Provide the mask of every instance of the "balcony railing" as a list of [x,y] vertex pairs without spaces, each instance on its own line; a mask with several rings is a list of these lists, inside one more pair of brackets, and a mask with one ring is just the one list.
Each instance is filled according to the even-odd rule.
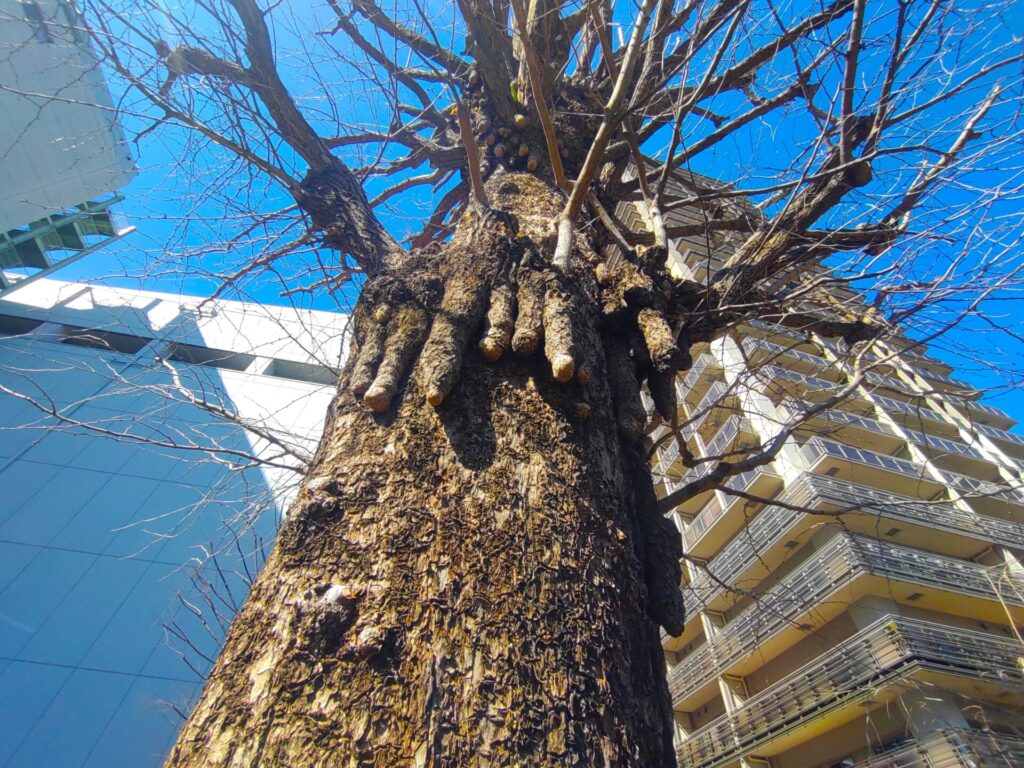
[[968,444],[913,430],[907,430],[908,435],[915,444],[929,447],[949,454],[956,455],[988,462],[989,460],[980,450]]
[[927,407],[890,398],[875,394],[873,394],[874,400],[879,404],[893,411],[896,411],[917,418],[924,418],[938,423],[949,424],[949,419],[937,412]]
[[966,401],[960,400],[959,405],[966,407],[975,409],[1003,420],[1008,420],[1009,416],[1005,412],[1000,409],[978,401]]
[[1015,768],[1024,764],[1024,739],[1002,734],[961,729],[947,729],[934,732],[919,740],[908,741],[882,753],[873,755],[854,764],[851,768]]
[[969,500],[973,498],[994,498],[1024,507],[1024,490],[1003,485],[952,472],[944,471],[943,474],[947,479],[952,487]]
[[[874,419],[855,413],[836,408],[832,408],[820,412],[815,416],[826,421],[851,426],[884,436],[899,439],[898,435],[886,425]],[[800,417],[806,411],[804,404],[794,398],[786,397],[783,403],[780,415],[787,420]]]
[[[739,497],[731,497],[727,497],[726,505],[722,505],[717,498],[708,503],[692,521],[685,531],[683,538],[688,550],[693,548],[708,530],[731,509],[733,504]],[[781,482],[780,476],[767,466],[758,466],[729,478],[722,484],[725,488],[741,492],[746,492],[761,478],[773,478]]]
[[[988,462],[988,458],[979,449],[965,443],[909,429],[905,429],[906,433],[912,442],[923,447],[928,447],[951,454]],[[890,427],[875,419],[840,409],[830,409],[819,414],[821,418],[873,432],[877,434],[892,437],[899,437]],[[788,397],[783,406],[789,414],[799,416],[802,409],[800,402]]]
[[[761,339],[750,337],[741,343],[748,356],[759,350],[769,352],[775,357],[786,355],[820,369],[828,368],[831,364],[822,357]],[[1007,414],[998,408],[951,393],[940,393],[942,397],[947,397],[958,407],[976,410],[1002,420],[1008,419]],[[917,394],[910,385],[896,378],[868,370],[865,374],[865,381],[893,391],[913,395]],[[944,374],[937,373],[914,366],[914,370],[922,376],[973,392],[967,385]],[[907,354],[927,361],[925,356]],[[868,355],[868,359],[880,360],[880,357]],[[940,421],[946,421],[942,416],[936,416]]]
[[803,447],[802,452],[811,468],[821,459],[829,456],[846,460],[864,466],[894,473],[918,480],[931,479],[926,477],[924,468],[910,461],[854,447],[818,437],[813,437]]
[[[834,391],[835,385],[817,377],[792,371],[787,371],[776,366],[765,366],[760,372],[770,379],[784,379],[800,383],[804,388],[804,394],[808,391],[818,391],[829,392]],[[873,399],[888,410],[944,424],[950,424],[948,419],[930,408],[874,394]],[[974,457],[982,457],[980,451],[963,443],[947,440],[934,435],[909,430],[919,444],[928,444],[946,451]],[[980,433],[992,438],[1010,442],[1024,446],[1024,434],[1015,433],[988,425],[974,424],[973,427]],[[830,411],[831,415],[840,411]]]
[[986,425],[976,424],[974,426],[980,433],[992,438],[1012,442],[1020,445],[1024,445],[1024,435],[1004,430]]
[[709,367],[717,365],[716,361],[712,355],[707,353],[702,353],[694,362],[690,369],[681,382],[685,390],[679,394],[683,395],[696,385],[701,376],[703,376]]
[[724,590],[721,584],[736,585],[739,575],[752,565],[760,558],[760,554],[782,540],[802,516],[801,512],[776,506],[768,506],[754,518],[745,531],[731,540],[706,566],[707,572],[698,568],[690,587],[701,601],[707,603],[717,598]]
[[705,446],[705,454],[710,457],[722,455],[731,448],[735,439],[739,433],[739,417],[733,414],[724,422],[715,435]]
[[803,395],[811,392],[835,393],[836,383],[812,375],[789,370],[773,365],[766,365],[756,369],[756,375],[761,379],[770,381],[780,379],[788,380],[801,385]]
[[704,421],[713,409],[718,401],[728,392],[728,388],[723,382],[714,382],[698,404],[691,412],[691,419],[694,423],[695,427]]
[[703,686],[731,664],[755,649],[758,642],[772,635],[839,587],[847,583],[857,568],[857,555],[848,537],[840,536],[831,541],[752,605],[738,615],[714,637],[689,654],[668,673],[668,681],[673,700],[677,703]]
[[772,740],[819,717],[877,694],[878,690],[921,669],[994,682],[1007,689],[1024,689],[1024,681],[1019,662],[1019,643],[1002,638],[935,623],[894,616],[885,616],[795,672],[752,697],[732,713],[720,716],[694,733],[676,748],[677,758],[682,765],[698,768],[711,768],[731,762]]
[[[984,599],[1019,604],[1023,602],[1015,595],[1002,594],[993,584],[985,567],[978,564],[867,538],[842,534],[835,537],[733,619],[714,637],[686,657],[669,672],[668,679],[674,702],[679,702],[704,686],[717,675],[727,671],[731,665],[752,653],[783,628],[791,626],[804,614],[856,579],[869,574]],[[1024,594],[1024,580],[1008,575],[1020,592]],[[779,514],[778,526],[786,526],[786,515]]]
[[[913,462],[816,437],[810,439],[803,447],[803,455],[812,469],[820,459],[829,456],[845,460],[868,467],[898,474],[918,481],[941,484],[939,480],[927,475],[923,467]],[[1024,490],[948,471],[942,470],[943,482],[969,500],[992,498],[1024,507]]]
[[[723,455],[733,448],[733,444],[740,431],[740,420],[738,416],[732,414],[722,425],[716,434],[706,445],[704,453],[709,457],[719,456]],[[678,480],[674,488],[682,487],[707,475],[714,467],[716,462],[709,460],[704,461],[689,469],[682,478]],[[673,440],[670,447],[666,446],[659,454],[663,473],[667,475],[667,469],[672,461],[679,455],[678,447]]]
[[747,354],[751,355],[758,351],[764,351],[770,353],[773,357],[788,356],[806,363],[817,368],[825,368],[829,366],[829,362],[819,356],[789,347],[773,343],[763,339],[749,337],[740,344]]
[[[961,765],[971,768],[979,767],[988,768],[1013,768],[1024,765],[1024,738],[998,733],[961,730],[945,732],[948,740],[962,760]],[[943,768],[936,764],[933,768]]]
[[[841,509],[849,509],[848,515],[867,515],[874,519],[883,518],[968,536],[984,541],[1016,547],[1024,540],[1024,524],[971,513],[947,502],[925,502],[826,476],[805,474],[780,498],[786,504],[811,510],[822,509],[827,505]],[[698,570],[690,588],[702,602],[711,602],[724,591],[718,584],[735,584],[742,573],[757,562],[765,553],[784,540],[804,514],[796,510],[769,505],[749,523],[746,533],[734,538],[706,566],[713,578]]]

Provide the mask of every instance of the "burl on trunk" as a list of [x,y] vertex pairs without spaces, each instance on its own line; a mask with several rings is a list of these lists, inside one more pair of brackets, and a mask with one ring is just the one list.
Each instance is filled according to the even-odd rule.
[[[633,443],[636,430],[620,427],[636,417],[636,375],[622,351],[636,350],[626,323],[608,322],[595,273],[596,258],[581,237],[575,275],[556,275],[544,261],[544,229],[562,204],[556,193],[533,176],[499,172],[487,183],[493,213],[468,215],[442,253],[411,254],[407,263],[367,287],[357,312],[357,349],[346,367],[318,453],[269,559],[236,622],[167,766],[632,766],[652,768],[675,765],[669,699],[656,620],[676,631],[681,623],[677,536],[656,512],[650,475]],[[421,350],[418,366],[402,385],[411,354]],[[519,295],[514,341],[510,297]],[[460,359],[459,346],[488,339]]]

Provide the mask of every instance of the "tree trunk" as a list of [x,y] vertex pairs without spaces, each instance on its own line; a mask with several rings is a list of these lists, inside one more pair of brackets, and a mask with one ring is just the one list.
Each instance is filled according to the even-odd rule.
[[647,617],[644,532],[633,502],[635,471],[617,432],[608,385],[600,370],[587,387],[558,384],[541,356],[486,362],[474,351],[467,354],[456,389],[437,409],[427,404],[419,377],[412,376],[397,407],[387,414],[373,415],[342,386],[332,406],[321,448],[267,563],[236,621],[199,700],[166,764],[170,766],[641,766],[648,768],[674,766],[670,704],[657,625]]

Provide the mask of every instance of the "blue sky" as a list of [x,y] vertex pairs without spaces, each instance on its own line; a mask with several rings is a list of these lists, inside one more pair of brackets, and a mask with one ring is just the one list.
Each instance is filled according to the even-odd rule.
[[[218,274],[232,273],[268,243],[295,236],[297,231],[266,227],[267,237],[255,245],[216,246],[235,237],[245,211],[267,212],[286,208],[292,201],[280,188],[260,178],[240,178],[224,154],[190,142],[178,131],[154,131],[133,146],[139,169],[138,177],[123,191],[127,199],[120,209],[139,231],[109,250],[62,270],[63,279],[102,280],[121,285],[208,295],[219,283]],[[311,115],[332,114],[336,129],[353,131],[379,124],[386,111],[375,89],[353,77],[342,59],[349,51],[335,39],[331,60],[320,59],[315,76],[292,55],[281,56],[281,67],[288,85],[305,97],[303,105]],[[978,387],[992,388],[996,404],[1024,420],[1024,400],[1015,388],[1006,388],[995,367],[1014,379],[1024,370],[1024,341],[1012,334],[994,333],[982,314],[966,318],[962,327],[933,345],[933,354],[959,366],[961,378]],[[763,185],[774,168],[784,169],[792,158],[792,148],[814,140],[813,127],[805,120],[765,120],[705,156],[692,169],[722,179],[745,179],[747,188]],[[237,298],[331,309],[346,308],[353,300],[353,289],[284,295],[309,277],[302,274],[310,263],[324,263],[330,275],[332,255],[307,252],[300,258],[276,262],[274,269],[243,282]],[[324,27],[324,16],[304,6],[277,24],[276,33],[281,50],[305,47],[309,29]],[[413,233],[430,196],[421,194],[378,210],[390,229],[401,236]],[[980,165],[975,173],[933,201],[933,211],[956,207],[998,178],[999,168]],[[1024,5],[1018,3],[1001,14],[984,45],[1000,44],[1024,33]],[[1024,329],[1019,295],[1008,293],[989,303],[985,313],[1003,326]],[[1019,231],[1020,198],[992,200],[986,217],[1002,221],[1003,235]],[[150,125],[149,120],[126,114],[124,123],[129,136]],[[953,117],[962,106],[954,103],[932,117],[938,121]],[[925,278],[935,267],[926,256],[915,260]],[[322,94],[325,82],[331,85],[332,113],[325,107]],[[852,222],[858,215],[855,205],[836,214]],[[443,18],[450,18],[451,6],[437,3],[434,9]],[[655,153],[665,143],[656,136],[644,149]],[[756,158],[759,177],[750,174],[748,158]],[[977,10],[983,3],[958,4],[967,10]],[[889,4],[874,5],[883,19]],[[942,320],[941,312],[927,320],[933,325]],[[944,259],[939,245],[934,260]],[[786,76],[784,64],[774,74]],[[381,188],[370,183],[371,195]],[[408,53],[395,49],[396,57]]]

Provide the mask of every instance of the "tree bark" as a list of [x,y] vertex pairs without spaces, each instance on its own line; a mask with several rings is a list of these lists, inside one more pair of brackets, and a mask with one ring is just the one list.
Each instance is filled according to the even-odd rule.
[[[658,628],[648,616],[645,553],[657,545],[644,509],[651,495],[649,475],[620,440],[601,355],[588,385],[556,383],[543,357],[506,356],[489,364],[473,349],[466,356],[456,388],[438,408],[427,405],[423,375],[412,375],[397,406],[385,414],[370,413],[343,384],[330,410],[324,437],[305,484],[166,765],[171,766],[613,766],[674,767],[671,709]],[[525,222],[537,212],[513,209]]]

